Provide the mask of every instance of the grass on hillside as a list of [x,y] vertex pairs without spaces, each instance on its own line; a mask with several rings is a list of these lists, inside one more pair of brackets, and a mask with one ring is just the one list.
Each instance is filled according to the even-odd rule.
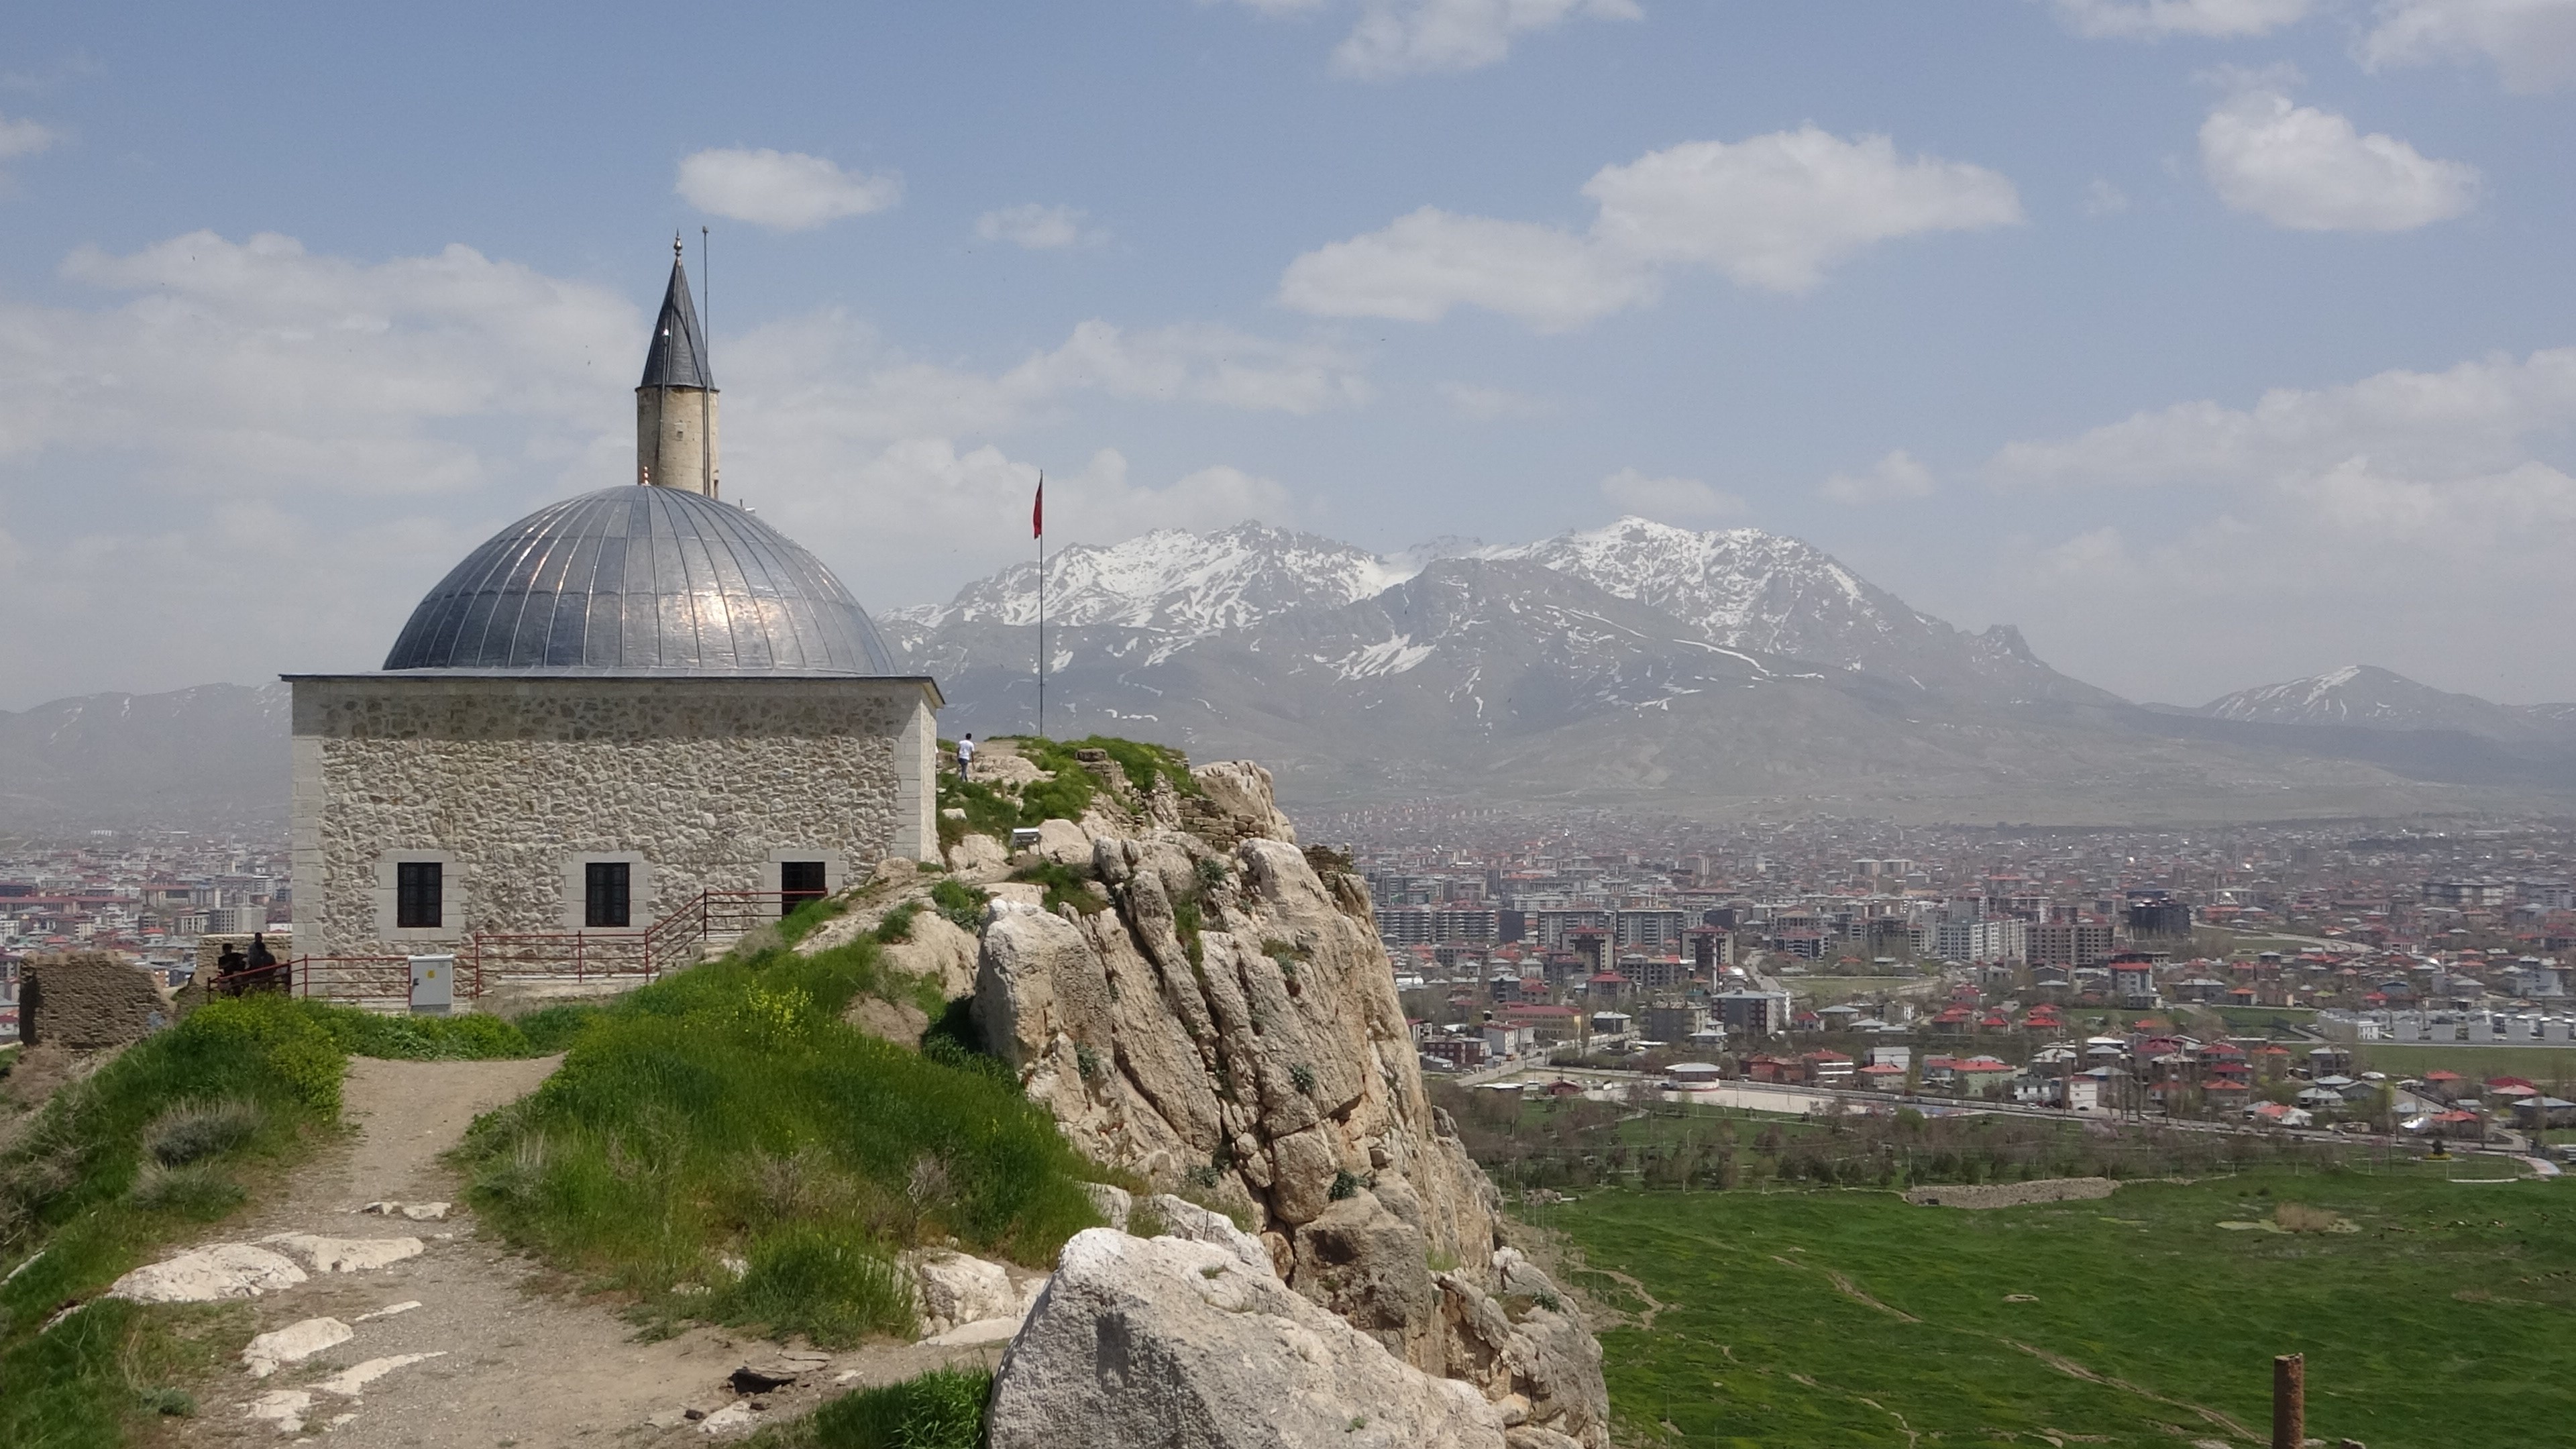
[[[1884,1192],[1690,1194],[1605,1190],[1537,1211],[1587,1256],[1578,1283],[1631,1316],[1600,1335],[1621,1443],[1695,1446],[2029,1444],[2047,1437],[2128,1446],[2265,1440],[2272,1356],[2306,1353],[2310,1434],[2396,1449],[2576,1441],[2576,1390],[2562,1370],[2576,1342],[2576,1190],[2549,1182],[2454,1184],[2444,1163],[2386,1173],[2254,1174],[2206,1183],[2130,1183],[2109,1199],[1984,1211],[1913,1207]],[[1639,1284],[1663,1305],[1646,1332]]]
[[842,1023],[841,1012],[859,992],[890,990],[871,939],[805,957],[781,950],[713,963],[663,980],[591,1015],[560,1070],[534,1094],[477,1122],[461,1152],[477,1206],[512,1239],[599,1283],[637,1295],[640,1314],[662,1324],[686,1317],[763,1327],[829,1344],[912,1330],[912,1308],[892,1261],[898,1249],[954,1235],[967,1250],[1043,1264],[1072,1233],[1098,1221],[1079,1184],[1098,1174],[994,1065],[958,1049],[919,1055]]
[[809,1416],[766,1428],[747,1441],[743,1449],[977,1449],[982,1443],[992,1373],[979,1368],[948,1366],[893,1384],[858,1390],[825,1403]]
[[[174,1384],[237,1349],[250,1333],[250,1315],[238,1306],[182,1310],[90,1300],[156,1249],[221,1218],[244,1199],[243,1174],[274,1172],[302,1155],[318,1132],[336,1124],[345,1056],[327,1011],[275,996],[212,1003],[128,1049],[91,1078],[61,1090],[0,1164],[0,1260],[16,1271],[0,1289],[0,1443],[21,1449],[109,1449],[139,1418],[194,1409]],[[43,1324],[73,1302],[86,1305],[46,1333]]]
[[[1100,792],[1100,782],[1075,756],[1080,749],[1101,749],[1120,767],[1131,787],[1140,795],[1149,793],[1159,778],[1184,797],[1203,794],[1180,753],[1159,745],[1096,735],[1064,742],[1036,736],[1007,737],[1022,757],[1054,777],[1010,790],[941,772],[937,786],[942,849],[953,846],[968,833],[981,833],[1007,842],[1011,828],[1037,825],[1048,819],[1080,820]],[[964,811],[964,819],[952,819],[946,812],[952,808]]]

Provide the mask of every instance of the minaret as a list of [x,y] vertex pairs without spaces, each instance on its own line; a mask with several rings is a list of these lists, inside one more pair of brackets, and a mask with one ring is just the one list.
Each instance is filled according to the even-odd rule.
[[719,496],[719,395],[712,383],[706,346],[682,262],[680,241],[675,237],[673,268],[653,334],[637,398],[637,482]]

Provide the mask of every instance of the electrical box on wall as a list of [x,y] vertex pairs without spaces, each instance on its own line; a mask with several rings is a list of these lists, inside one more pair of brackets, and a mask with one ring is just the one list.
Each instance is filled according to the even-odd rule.
[[453,1003],[453,977],[455,958],[452,954],[436,955],[417,955],[409,957],[410,977],[410,1007],[413,1014],[430,1015],[448,1015]]

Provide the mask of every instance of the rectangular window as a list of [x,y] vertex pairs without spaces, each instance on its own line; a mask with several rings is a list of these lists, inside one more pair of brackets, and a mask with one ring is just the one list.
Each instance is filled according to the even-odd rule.
[[434,929],[443,927],[443,864],[434,860],[397,863],[397,903],[396,926],[403,929]]
[[585,865],[585,894],[584,925],[591,928],[624,928],[630,926],[630,897],[631,865],[626,862],[592,862]]
[[825,861],[790,861],[780,863],[780,876],[782,896],[781,915],[789,914],[805,902],[823,897],[827,892]]

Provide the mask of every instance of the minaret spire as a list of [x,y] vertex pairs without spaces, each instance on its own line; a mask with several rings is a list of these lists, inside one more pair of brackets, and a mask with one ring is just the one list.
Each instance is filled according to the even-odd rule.
[[718,391],[712,383],[706,344],[684,266],[682,239],[675,233],[672,271],[650,341],[637,396],[638,482],[717,496]]

